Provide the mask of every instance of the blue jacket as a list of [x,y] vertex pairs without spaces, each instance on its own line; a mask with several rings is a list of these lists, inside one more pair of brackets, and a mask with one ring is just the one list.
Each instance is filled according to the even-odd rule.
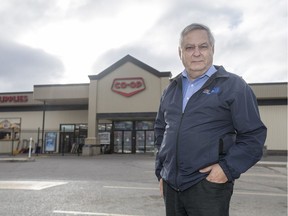
[[203,86],[203,87],[192,96],[188,102],[183,113],[182,110],[182,75],[177,76],[166,89],[162,95],[159,109],[155,123],[155,144],[158,150],[156,157],[155,169],[155,173],[158,179],[162,178],[172,187],[176,190],[182,191],[192,186],[205,178],[209,174],[200,173],[198,169],[217,163],[221,166],[229,181],[239,178],[241,173],[243,173],[261,159],[263,146],[266,138],[267,129],[260,119],[256,98],[251,89],[243,79],[236,75],[225,71],[223,67],[215,66],[217,70]]

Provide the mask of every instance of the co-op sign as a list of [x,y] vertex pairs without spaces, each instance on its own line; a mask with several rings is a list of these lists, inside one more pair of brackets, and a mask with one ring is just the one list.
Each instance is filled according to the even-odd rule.
[[113,81],[112,86],[111,88],[113,92],[117,93],[126,97],[129,97],[138,93],[146,89],[145,84],[145,83],[143,78],[139,77],[135,77],[133,78],[115,78]]

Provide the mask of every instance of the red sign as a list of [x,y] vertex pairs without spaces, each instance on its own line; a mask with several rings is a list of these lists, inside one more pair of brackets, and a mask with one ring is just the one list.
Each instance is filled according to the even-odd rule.
[[112,85],[111,89],[116,93],[117,93],[126,97],[129,97],[138,93],[146,89],[145,84],[143,78],[135,77],[137,78],[118,78],[114,79]]
[[24,103],[28,102],[28,96],[24,95],[16,95],[14,96],[0,96],[0,103]]

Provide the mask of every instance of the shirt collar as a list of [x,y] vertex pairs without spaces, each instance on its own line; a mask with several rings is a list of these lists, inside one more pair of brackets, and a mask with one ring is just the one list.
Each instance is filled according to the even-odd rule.
[[[214,66],[213,64],[204,74],[197,78],[198,79],[199,79],[205,76],[211,77],[217,70]],[[189,80],[190,80],[188,76],[188,74],[186,70],[186,69],[182,72],[182,76],[188,79]]]

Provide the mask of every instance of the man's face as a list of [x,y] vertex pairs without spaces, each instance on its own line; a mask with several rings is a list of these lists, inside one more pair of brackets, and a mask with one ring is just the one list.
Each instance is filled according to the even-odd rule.
[[193,80],[202,75],[210,68],[213,62],[214,47],[210,44],[207,32],[203,30],[193,30],[185,35],[182,42],[181,47],[179,47],[179,55],[185,68],[188,73],[189,77]]

